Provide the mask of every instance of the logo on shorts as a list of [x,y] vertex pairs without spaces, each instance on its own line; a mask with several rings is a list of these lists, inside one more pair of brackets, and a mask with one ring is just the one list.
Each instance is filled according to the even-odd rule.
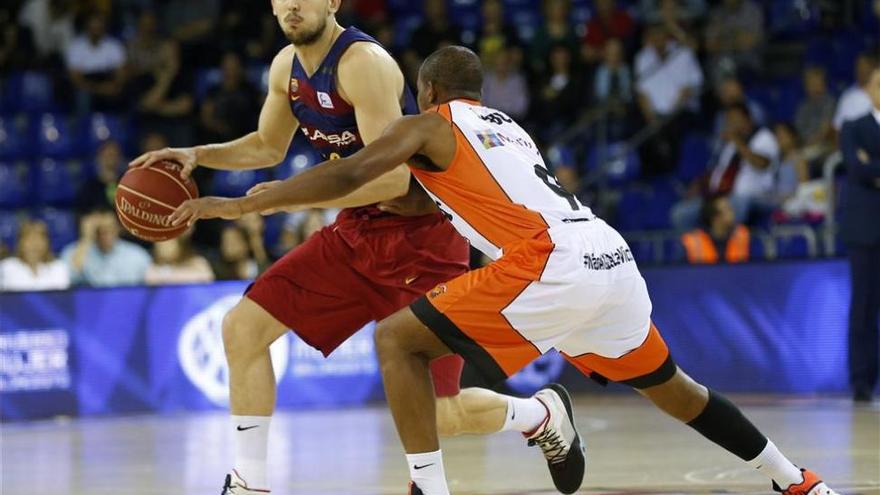
[[429,298],[432,299],[437,297],[447,292],[447,286],[445,285],[439,285],[432,289],[428,295]]

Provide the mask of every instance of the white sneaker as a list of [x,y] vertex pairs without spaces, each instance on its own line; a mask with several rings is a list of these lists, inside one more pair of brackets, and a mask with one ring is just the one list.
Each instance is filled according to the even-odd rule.
[[813,472],[805,469],[801,469],[803,480],[801,483],[791,485],[783,490],[774,481],[773,486],[774,490],[785,495],[840,495],[830,488]]
[[538,445],[542,450],[547,461],[551,476],[558,491],[567,494],[575,493],[583,482],[586,460],[584,447],[574,422],[570,396],[564,387],[558,384],[551,384],[537,392],[534,397],[546,406],[548,413],[547,418],[531,435],[527,436],[529,446]]
[[266,489],[261,489],[249,488],[245,480],[240,477],[237,471],[234,468],[231,473],[227,474],[222,491],[220,495],[256,495],[270,493],[270,490]]

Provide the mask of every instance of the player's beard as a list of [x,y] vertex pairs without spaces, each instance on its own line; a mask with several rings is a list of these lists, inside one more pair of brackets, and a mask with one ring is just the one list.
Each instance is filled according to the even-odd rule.
[[327,27],[327,16],[323,16],[314,30],[297,33],[285,31],[285,35],[290,42],[298,46],[307,46],[313,44],[319,40]]

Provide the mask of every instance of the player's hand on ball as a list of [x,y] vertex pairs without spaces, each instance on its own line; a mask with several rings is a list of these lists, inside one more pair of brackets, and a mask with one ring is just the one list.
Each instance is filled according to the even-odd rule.
[[[258,183],[247,191],[246,195],[251,196],[273,188],[282,182],[281,180],[274,180]],[[302,206],[291,206],[289,207],[283,207],[271,208],[260,211],[260,215],[266,216],[281,212],[286,212],[290,213],[304,210],[305,209],[309,209]]]
[[184,180],[188,179],[192,172],[197,166],[197,158],[195,148],[164,148],[164,149],[146,152],[129,163],[129,168],[148,167],[160,161],[165,160],[173,161],[179,163],[182,167],[180,174]]
[[220,218],[230,220],[234,220],[239,218],[243,215],[243,210],[235,198],[210,197],[188,200],[180,205],[170,217],[170,221],[173,226],[177,226],[186,223],[187,226],[192,226],[197,220],[202,219]]

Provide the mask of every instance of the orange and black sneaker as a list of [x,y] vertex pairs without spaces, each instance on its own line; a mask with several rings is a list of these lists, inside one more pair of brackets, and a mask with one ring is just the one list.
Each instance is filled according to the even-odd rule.
[[785,495],[840,495],[830,488],[813,472],[805,469],[800,469],[804,480],[798,484],[793,484],[784,489],[774,482],[773,485],[774,490]]
[[423,495],[422,491],[414,482],[410,481],[408,493],[408,495]]

